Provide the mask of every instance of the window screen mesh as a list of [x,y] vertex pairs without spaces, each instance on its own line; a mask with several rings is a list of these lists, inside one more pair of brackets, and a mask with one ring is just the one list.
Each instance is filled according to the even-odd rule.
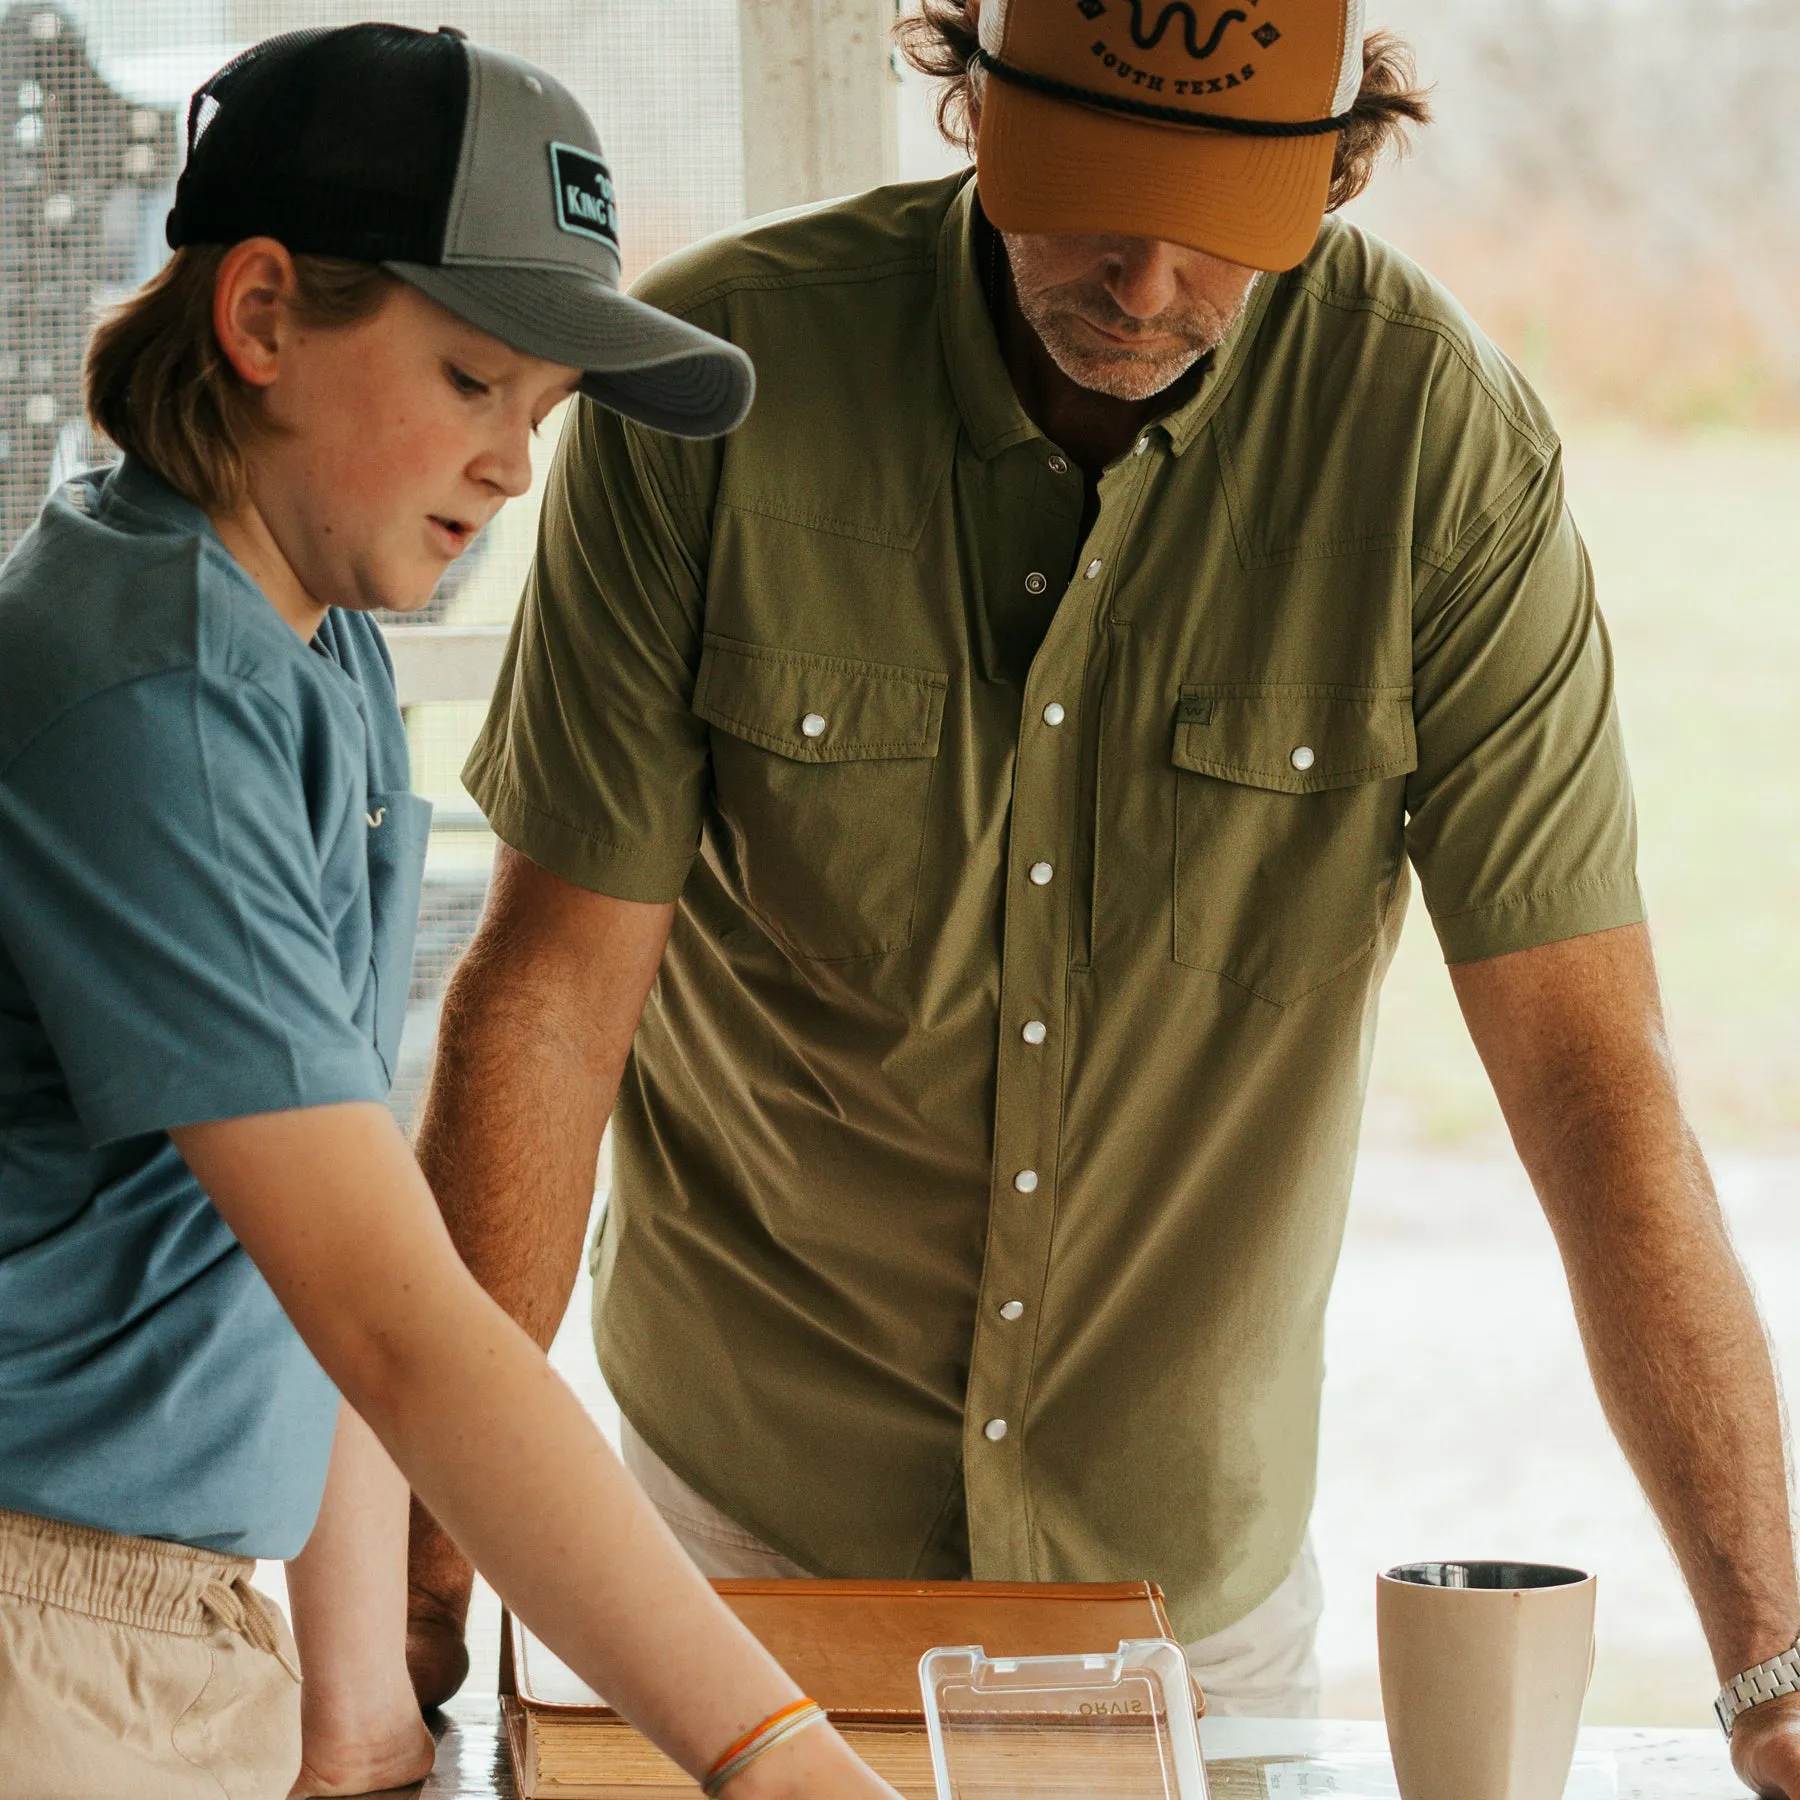
[[[95,312],[145,280],[166,257],[161,228],[178,168],[187,99],[197,85],[243,47],[280,31],[353,23],[372,15],[430,30],[446,23],[553,69],[595,117],[619,186],[627,279],[665,254],[740,217],[743,197],[736,0],[479,0],[437,0],[426,6],[362,0],[0,0],[0,558],[34,517],[50,487],[107,452],[82,423],[79,371]],[[483,707],[443,703],[409,710],[415,785],[437,804],[408,1031],[394,1103],[404,1117],[415,1108],[445,975],[478,916],[493,845],[457,778]],[[553,425],[546,430],[533,494],[510,505],[452,570],[423,617],[438,624],[503,623],[512,616],[529,558]]]

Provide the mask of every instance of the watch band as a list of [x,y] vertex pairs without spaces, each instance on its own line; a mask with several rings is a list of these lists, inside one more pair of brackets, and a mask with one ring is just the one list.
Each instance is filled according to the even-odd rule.
[[1714,1703],[1714,1711],[1726,1736],[1730,1738],[1735,1720],[1746,1710],[1775,1698],[1800,1692],[1800,1638],[1793,1647],[1735,1676],[1723,1687]]

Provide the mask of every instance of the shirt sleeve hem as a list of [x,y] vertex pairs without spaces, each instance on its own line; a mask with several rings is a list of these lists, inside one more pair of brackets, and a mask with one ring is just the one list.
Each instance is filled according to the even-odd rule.
[[486,816],[497,837],[547,871],[572,884],[615,899],[664,905],[678,900],[694,860],[692,853],[678,859],[666,853],[646,852],[613,843],[580,826],[556,817],[535,805],[502,779],[473,764],[464,772],[464,784]]
[[1455,964],[1482,960],[1597,932],[1643,923],[1647,915],[1635,874],[1626,874],[1509,898],[1478,908],[1434,917],[1433,922],[1446,963]]
[[371,1045],[364,1054],[288,1066],[280,1083],[273,1086],[249,1072],[242,1080],[218,1082],[216,1072],[175,1071],[175,1078],[164,1085],[164,1100],[136,1095],[110,1106],[103,1094],[95,1108],[83,1108],[94,1148],[137,1136],[164,1133],[187,1126],[336,1104],[367,1102],[386,1104],[389,1085]]

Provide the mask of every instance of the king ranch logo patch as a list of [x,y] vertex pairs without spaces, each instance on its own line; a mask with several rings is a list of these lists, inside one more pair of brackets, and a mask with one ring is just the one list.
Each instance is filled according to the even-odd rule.
[[[1150,97],[1185,98],[1225,94],[1256,78],[1256,52],[1270,50],[1283,36],[1278,26],[1262,12],[1261,0],[1221,7],[1181,0],[1071,0],[1082,19],[1100,29],[1092,44],[1093,58],[1109,77]],[[1146,66],[1146,57],[1155,57],[1155,68]]]
[[618,224],[614,186],[606,163],[591,151],[561,143],[551,143],[550,150],[557,222],[562,230],[595,239],[619,251]]

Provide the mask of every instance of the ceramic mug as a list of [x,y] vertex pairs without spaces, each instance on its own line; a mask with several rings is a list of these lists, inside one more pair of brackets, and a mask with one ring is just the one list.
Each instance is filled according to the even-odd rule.
[[1596,1577],[1573,1568],[1516,1562],[1476,1561],[1403,1564],[1377,1577],[1377,1626],[1383,1709],[1401,1800],[1562,1800],[1593,1663]]

